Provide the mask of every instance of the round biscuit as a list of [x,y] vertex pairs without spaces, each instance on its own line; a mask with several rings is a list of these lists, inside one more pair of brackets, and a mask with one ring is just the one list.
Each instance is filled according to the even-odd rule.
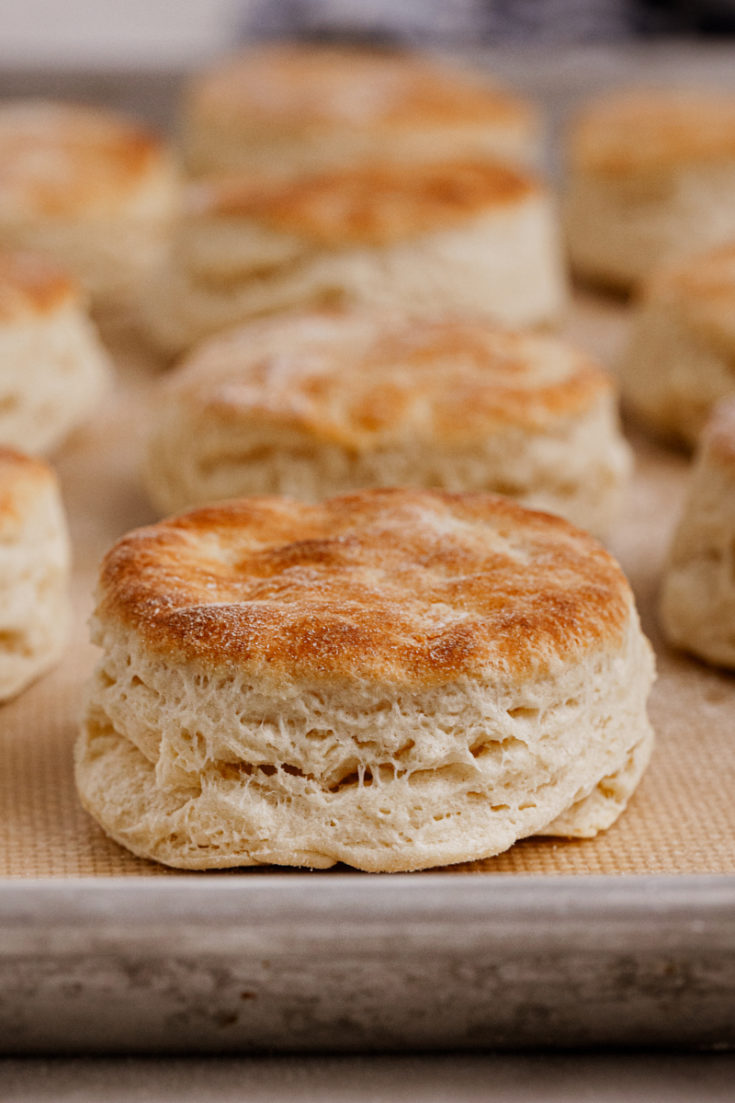
[[267,171],[285,176],[383,158],[424,162],[446,156],[485,156],[525,163],[538,159],[539,125],[531,105],[473,72],[414,53],[328,45],[286,43],[252,48],[215,66],[193,80],[185,98],[182,132],[187,163],[194,172]]
[[614,389],[610,375],[568,344],[554,337],[511,332],[470,319],[410,319],[372,311],[326,312],[322,310],[255,322],[205,342],[161,385],[145,468],[152,501],[165,513],[214,500],[256,494],[280,494],[312,501],[360,487],[402,485],[503,492],[529,505],[555,512],[601,535],[615,516],[631,464],[630,452],[618,429]]
[[627,90],[612,93],[584,108],[571,130],[569,140],[569,169],[565,214],[570,255],[574,271],[587,279],[625,290],[636,287],[660,265],[678,261],[689,254],[723,244],[735,236],[735,96],[723,89],[680,88]]
[[38,100],[11,100],[0,103],[0,248],[37,250],[54,258],[83,283],[95,306],[116,307],[127,301],[143,275],[160,262],[168,241],[176,200],[176,176],[172,159],[163,144],[143,127],[115,113],[78,104]]
[[533,833],[593,834],[617,816],[647,761],[652,737],[645,704],[654,669],[651,651],[640,629],[630,588],[615,561],[590,537],[558,519],[489,495],[455,495],[431,491],[367,490],[312,506],[281,498],[244,499],[196,510],[128,535],[112,548],[102,566],[92,636],[103,652],[90,687],[76,754],[76,778],[82,802],[108,833],[136,853],[185,869],[272,863],[326,867],[340,861],[365,870],[409,870],[486,857]]
[[342,305],[436,313],[459,312],[510,325],[538,324],[556,319],[565,298],[565,283],[550,196],[542,184],[527,172],[489,161],[446,159],[429,164],[384,162],[335,169],[284,180],[248,175],[204,180],[190,190],[169,260],[146,290],[146,314],[151,337],[165,350],[173,354],[224,328],[262,316],[296,308]]

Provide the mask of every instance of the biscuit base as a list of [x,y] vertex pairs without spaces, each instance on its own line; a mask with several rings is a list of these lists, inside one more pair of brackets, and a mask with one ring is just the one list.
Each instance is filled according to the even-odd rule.
[[622,650],[605,650],[566,670],[533,679],[522,687],[469,681],[412,693],[385,686],[334,689],[278,684],[252,686],[231,670],[212,676],[193,666],[168,672],[128,643],[109,649],[93,681],[76,751],[76,780],[82,803],[109,835],[135,853],[178,868],[201,869],[269,864],[326,868],[338,862],[369,872],[409,871],[490,857],[533,833],[588,837],[609,826],[623,809],[648,760],[653,736],[644,710],[653,666],[649,645],[633,621]]

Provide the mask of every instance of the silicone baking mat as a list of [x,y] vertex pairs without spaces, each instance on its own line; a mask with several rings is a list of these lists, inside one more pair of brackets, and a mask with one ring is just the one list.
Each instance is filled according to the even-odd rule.
[[[15,700],[0,708],[0,876],[16,878],[118,875],[159,876],[177,872],[133,857],[109,839],[81,809],[74,790],[71,757],[84,683],[95,661],[94,649],[87,643],[87,623],[98,560],[114,539],[132,527],[155,520],[140,483],[139,464],[160,369],[142,347],[133,347],[122,325],[107,335],[117,366],[117,383],[93,423],[78,433],[55,458],[70,521],[74,550],[75,627],[62,664]],[[735,873],[735,676],[716,671],[668,650],[658,635],[655,606],[661,563],[680,505],[687,475],[687,458],[634,437],[637,462],[624,513],[610,543],[633,583],[645,629],[657,650],[659,676],[649,705],[658,740],[652,762],[628,809],[614,827],[594,840],[529,839],[493,859],[451,867],[451,872],[560,874]],[[586,296],[572,306],[564,330],[606,362],[613,363],[627,326],[626,307]],[[197,873],[197,877],[248,876],[247,872]],[[340,870],[323,873],[298,872],[294,876],[336,876]]]

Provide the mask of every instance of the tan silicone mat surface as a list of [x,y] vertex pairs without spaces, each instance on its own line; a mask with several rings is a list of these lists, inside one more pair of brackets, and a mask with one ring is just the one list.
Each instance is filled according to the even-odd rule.
[[[71,755],[83,683],[95,659],[87,638],[86,623],[97,562],[108,545],[125,530],[154,519],[138,481],[138,464],[158,371],[141,350],[123,349],[120,331],[114,341],[119,381],[94,425],[77,434],[56,458],[71,525],[75,557],[75,627],[63,664],[14,701],[0,708],[0,875],[17,878],[116,875],[156,876],[174,872],[133,857],[107,838],[79,807],[73,785]],[[493,860],[452,867],[453,871],[585,874],[735,872],[735,678],[668,651],[659,639],[655,616],[655,597],[661,561],[679,507],[686,477],[687,459],[636,439],[637,469],[622,518],[611,543],[634,585],[645,628],[657,649],[659,676],[650,705],[658,742],[651,765],[627,811],[611,830],[592,841],[526,840]],[[626,312],[622,306],[588,298],[575,304],[565,329],[609,363],[625,334]],[[198,873],[191,876],[210,877],[234,874]]]

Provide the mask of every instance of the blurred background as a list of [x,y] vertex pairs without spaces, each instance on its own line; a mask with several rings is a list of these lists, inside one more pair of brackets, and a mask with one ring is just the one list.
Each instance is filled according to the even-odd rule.
[[288,34],[323,38],[346,36],[461,49],[523,44],[602,44],[656,37],[713,37],[735,33],[735,0],[143,0],[0,0],[0,67],[108,68],[112,66],[166,67],[189,66],[234,45],[256,37]]
[[[0,0],[0,96],[37,96],[87,100],[138,114],[160,130],[173,128],[183,81],[193,69],[243,44],[269,37],[303,37],[321,40],[345,39],[419,46],[459,54],[524,93],[547,103],[552,151],[563,118],[590,92],[629,82],[670,84],[674,72],[680,82],[734,85],[735,0],[123,0]],[[552,173],[558,168],[554,152],[547,166]]]

